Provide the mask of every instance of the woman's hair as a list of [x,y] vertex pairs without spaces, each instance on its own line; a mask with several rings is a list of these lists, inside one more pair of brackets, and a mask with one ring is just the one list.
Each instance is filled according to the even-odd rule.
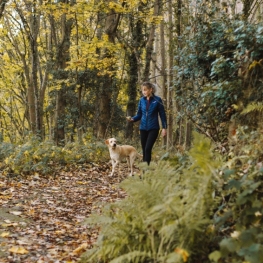
[[151,89],[153,89],[153,93],[155,93],[156,89],[156,88],[155,84],[154,84],[150,82],[143,82],[141,86],[143,87],[143,86],[148,88],[149,89],[153,88]]

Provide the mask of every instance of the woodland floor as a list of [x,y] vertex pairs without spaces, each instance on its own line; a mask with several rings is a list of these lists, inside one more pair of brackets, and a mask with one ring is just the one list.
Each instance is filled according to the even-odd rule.
[[0,262],[3,263],[64,263],[77,262],[84,251],[91,248],[98,235],[98,230],[83,224],[83,220],[89,216],[92,212],[99,212],[104,202],[113,202],[121,199],[125,197],[125,193],[119,188],[119,181],[123,180],[128,172],[125,164],[121,164],[120,174],[120,178],[117,176],[109,177],[111,167],[108,163],[98,164],[86,164],[66,166],[59,168],[53,176],[44,176],[36,174],[30,176],[6,175],[0,175]]

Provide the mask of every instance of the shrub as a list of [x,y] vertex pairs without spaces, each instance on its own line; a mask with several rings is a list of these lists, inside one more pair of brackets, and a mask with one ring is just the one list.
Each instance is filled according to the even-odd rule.
[[263,154],[262,148],[263,138],[262,131],[257,131],[249,132],[241,127],[238,133],[238,144],[233,147],[232,151],[223,171],[224,187],[220,194],[224,197],[219,208],[215,216],[215,223],[217,235],[223,237],[219,245],[219,249],[214,251],[210,256],[211,261],[215,262],[228,263],[240,262],[263,263],[263,236],[262,225],[263,221],[262,217],[263,213],[263,184],[262,186],[263,172],[262,160]]
[[53,141],[46,141],[42,142],[36,138],[32,136],[25,144],[16,146],[13,145],[6,148],[2,147],[3,150],[1,152],[5,165],[5,169],[10,172],[17,173],[15,174],[21,173],[25,174],[26,173],[36,172],[44,174],[52,173],[56,168],[55,166],[58,164],[69,164],[73,163],[96,162],[108,160],[108,151],[106,147],[101,143],[97,141],[92,143],[87,142],[83,143],[69,143],[64,146],[66,147],[59,147],[54,144]]

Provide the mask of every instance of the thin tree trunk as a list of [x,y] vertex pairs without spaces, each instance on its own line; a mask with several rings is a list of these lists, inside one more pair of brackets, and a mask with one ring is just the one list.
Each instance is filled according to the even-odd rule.
[[[164,21],[163,20],[160,25],[160,43],[161,67],[161,80],[162,98],[165,110],[167,111],[168,106],[167,103],[167,75],[166,70],[167,66],[166,59],[165,40],[164,23]],[[162,146],[166,145],[167,141],[165,137],[162,140]]]
[[185,146],[186,150],[189,150],[191,146],[192,140],[192,129],[193,125],[192,125],[191,121],[187,120],[186,122],[186,126],[185,129],[186,127],[185,138]]
[[166,137],[167,141],[166,146],[167,144],[167,151],[169,146],[169,145],[173,145],[173,122],[174,116],[173,118],[174,112],[173,97],[174,96],[172,87],[173,87],[173,73],[174,59],[173,61],[174,55],[174,46],[173,25],[173,9],[172,0],[168,0],[168,24],[169,28],[168,33],[168,41],[169,45],[168,56],[168,81],[167,102],[167,118],[168,124],[167,131],[167,135]]
[[[176,26],[176,30],[178,38],[178,42],[177,44],[178,48],[178,52],[180,52],[181,46],[180,40],[181,32],[181,13],[182,1],[180,0],[178,0],[177,4],[177,8],[176,19],[177,19]],[[184,138],[185,128],[183,124],[184,119],[180,117],[177,122],[178,132],[178,146],[181,147],[184,143]],[[176,108],[177,112],[180,112],[180,106],[176,104]],[[180,87],[177,87],[178,91],[180,90]]]
[[[25,77],[27,84],[27,92],[28,112],[29,126],[31,131],[36,134],[42,138],[44,138],[43,116],[44,96],[47,79],[42,82],[43,79],[39,79],[39,76],[42,76],[41,70],[39,66],[38,41],[37,41],[39,34],[40,20],[39,7],[36,0],[33,0],[30,4],[26,5],[27,11],[31,15],[27,18],[24,14],[22,8],[19,7],[18,3],[15,8],[19,15],[25,29],[25,33],[29,42],[30,48],[30,67],[27,63],[26,58],[24,53],[20,52],[18,43],[14,40],[14,44],[16,51],[19,55],[24,66],[24,71]],[[10,38],[14,39],[12,33]]]
[[[139,81],[140,79],[140,71],[139,67],[140,59],[140,47],[142,46],[143,40],[142,27],[143,29],[143,22],[139,20],[135,23],[134,22],[134,18],[131,14],[129,21],[131,30],[131,34],[133,41],[134,45],[132,47],[129,51],[130,52],[128,58],[129,72],[128,76],[129,76],[128,86],[127,91],[128,89],[128,99],[126,115],[129,116],[133,116],[135,113],[137,109],[136,94],[137,96],[137,85],[139,84],[140,85]],[[125,138],[133,138],[134,128],[133,130],[134,124],[131,122],[126,122]],[[137,10],[141,10],[142,6],[140,5]]]
[[[138,68],[136,56],[133,51],[128,58],[129,68],[129,72],[128,91],[128,97],[127,110],[126,112],[127,116],[131,116],[135,114],[136,110],[136,96],[137,92],[136,88],[138,80]],[[131,122],[125,122],[127,123],[126,125],[125,138],[133,138],[133,123]]]

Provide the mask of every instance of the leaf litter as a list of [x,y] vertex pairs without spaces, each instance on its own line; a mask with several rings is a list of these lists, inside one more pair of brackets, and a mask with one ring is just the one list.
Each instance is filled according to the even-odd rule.
[[36,173],[29,176],[24,176],[0,175],[0,262],[3,263],[36,263],[64,263],[77,262],[80,258],[81,254],[92,247],[98,236],[99,229],[88,226],[82,223],[92,213],[101,211],[102,205],[106,202],[114,202],[126,197],[125,192],[119,188],[119,182],[125,178],[127,173],[127,168],[121,163],[120,174],[112,177],[109,176],[111,167],[108,163],[95,164],[91,163],[70,165],[59,167],[54,175],[50,176],[43,176]]

